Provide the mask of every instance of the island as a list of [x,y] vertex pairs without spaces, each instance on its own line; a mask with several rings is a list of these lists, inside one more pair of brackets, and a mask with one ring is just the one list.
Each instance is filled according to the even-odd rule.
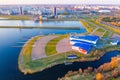
[[[116,35],[118,35],[120,38],[119,33],[120,35],[120,30],[116,30],[116,29],[101,23],[97,22],[97,18],[96,20],[93,20],[93,18],[83,18],[79,20],[86,29],[87,32],[86,32],[82,34],[56,34],[44,35],[40,35],[33,37],[26,42],[23,47],[21,51],[19,56],[18,63],[20,71],[24,73],[25,74],[31,74],[42,71],[46,69],[50,68],[56,65],[63,64],[67,65],[71,64],[75,62],[87,62],[99,60],[101,57],[105,55],[105,53],[110,52],[108,51],[120,50],[120,46],[119,44],[120,42],[118,40],[114,42],[112,38]],[[57,80],[66,80],[69,77],[73,76],[71,74],[75,75],[76,77],[79,73],[79,72],[68,72],[68,74],[67,74],[66,74],[64,78],[60,78]],[[95,44],[88,41],[87,43],[86,40],[82,41],[76,38],[80,37],[84,38],[84,39],[89,37],[90,39],[87,40],[93,40],[93,37],[97,37],[95,36],[99,37],[94,40],[98,39]],[[85,44],[89,44],[91,49],[87,52],[81,43]],[[75,43],[80,43],[77,45],[82,45],[78,48],[81,49],[83,50],[79,50],[75,49],[75,47],[73,48],[73,42],[74,42]],[[101,75],[103,76],[100,72],[99,70],[98,73],[93,73],[92,75]],[[82,69],[79,69],[79,70],[82,77]],[[88,67],[88,69],[93,70],[92,67]],[[91,77],[91,79],[88,80],[93,80],[92,79],[92,78],[93,77],[89,75],[86,75]],[[119,58],[117,56],[117,58],[119,62]],[[113,67],[116,68],[118,68],[118,66]],[[74,36],[74,40],[70,39],[73,38]],[[83,70],[86,72],[87,72],[87,70]],[[84,46],[86,47],[87,46],[88,48],[88,45]],[[66,75],[67,75],[67,77],[66,79]],[[112,60],[111,62],[113,63]],[[83,78],[84,79],[85,75]],[[94,70],[96,70],[95,68]],[[86,78],[88,79],[88,77]],[[70,73],[70,76],[69,74]]]

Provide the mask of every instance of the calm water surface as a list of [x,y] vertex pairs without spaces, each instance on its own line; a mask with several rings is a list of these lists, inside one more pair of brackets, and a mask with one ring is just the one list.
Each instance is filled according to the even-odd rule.
[[96,68],[102,64],[106,62],[109,62],[111,58],[112,57],[120,54],[120,52],[118,51],[109,52],[100,59],[101,60],[90,62],[81,62],[83,63],[77,62],[72,65],[66,66],[64,64],[58,65],[46,70],[30,75],[23,75],[18,69],[18,58],[21,48],[14,48],[11,46],[20,46],[24,45],[17,42],[21,42],[26,41],[30,38],[37,35],[42,34],[48,34],[52,33],[59,34],[72,33],[70,32],[82,33],[87,31],[81,25],[78,25],[82,28],[79,30],[65,30],[49,29],[15,29],[13,28],[9,29],[1,28],[0,31],[0,80],[57,80],[58,77],[62,77],[63,76],[70,70],[76,70],[80,68],[86,69],[85,68],[89,67],[87,66],[93,66],[91,67]]
[[[75,27],[73,26],[78,27],[82,26],[79,21],[41,21],[37,22],[30,20],[0,20],[0,26],[27,26],[25,27],[30,26],[44,26],[42,27],[47,26],[52,26],[65,27]],[[12,23],[12,24],[11,25],[11,23]]]

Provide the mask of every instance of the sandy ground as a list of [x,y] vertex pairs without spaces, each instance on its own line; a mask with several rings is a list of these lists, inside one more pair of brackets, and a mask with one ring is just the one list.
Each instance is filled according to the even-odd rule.
[[69,38],[65,38],[63,39],[57,43],[56,48],[57,52],[60,53],[71,51],[72,50],[71,46],[72,47],[69,42]]
[[32,60],[34,60],[46,57],[45,46],[46,48],[47,43],[51,40],[59,36],[57,35],[49,35],[44,37],[43,37],[38,40],[34,45],[36,46],[34,47],[33,47],[31,56],[32,58]]

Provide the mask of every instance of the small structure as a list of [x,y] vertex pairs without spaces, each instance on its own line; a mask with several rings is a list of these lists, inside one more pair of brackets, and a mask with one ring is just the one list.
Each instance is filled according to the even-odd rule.
[[110,44],[113,45],[120,45],[120,41],[118,40],[113,40],[115,41],[111,41]]
[[72,55],[68,55],[68,59],[76,59],[78,57],[74,54],[70,54]]
[[108,10],[100,10],[97,12],[102,13],[110,13],[112,11]]
[[81,53],[88,54],[89,53],[91,49],[91,45],[83,43],[74,43],[76,44],[72,45],[72,49],[77,51]]
[[86,36],[70,36],[70,40],[75,40],[82,41],[90,43],[95,44],[98,42],[99,38],[99,36],[96,36],[88,35]]

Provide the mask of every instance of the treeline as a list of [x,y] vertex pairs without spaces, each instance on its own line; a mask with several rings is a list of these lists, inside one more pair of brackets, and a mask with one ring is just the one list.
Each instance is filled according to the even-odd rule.
[[120,18],[118,17],[119,18],[113,17],[106,17],[102,18],[102,21],[107,22],[109,22],[111,25],[118,26],[120,27]]
[[[111,62],[107,63],[106,63],[102,65],[98,68],[96,69],[91,68],[93,67],[89,67],[86,69],[82,70],[81,68],[77,71],[70,71],[64,76],[66,77],[58,78],[58,80],[75,80],[74,79],[73,78],[71,78],[73,79],[69,78],[76,75],[85,77],[90,76],[92,76],[92,79],[87,78],[89,79],[87,80],[111,80],[115,78],[118,79],[120,78],[120,57],[115,57],[111,59]],[[80,79],[82,80],[82,78]],[[79,80],[79,77],[78,79]],[[76,80],[78,80],[76,79],[75,79]]]
[[119,18],[113,17],[105,17],[101,19],[103,20],[101,21],[108,22],[120,22],[120,18],[118,17]]

